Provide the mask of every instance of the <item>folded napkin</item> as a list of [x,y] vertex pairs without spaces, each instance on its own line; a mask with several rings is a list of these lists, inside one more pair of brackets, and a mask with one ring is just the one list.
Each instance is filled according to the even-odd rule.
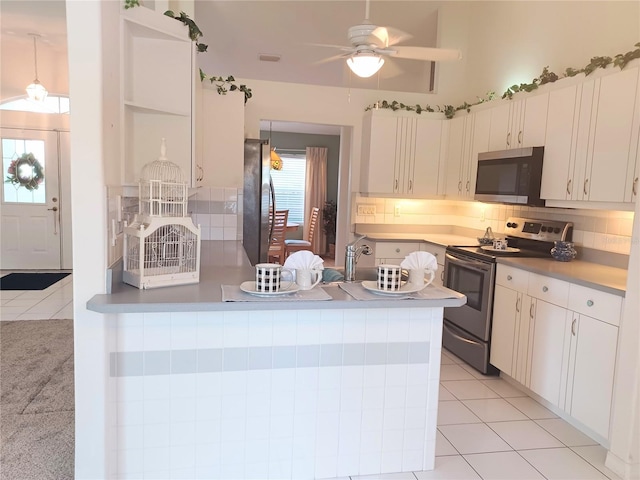
[[286,268],[293,270],[299,269],[320,270],[324,269],[324,262],[322,258],[307,250],[300,250],[302,251],[295,252],[288,256],[283,266]]
[[407,255],[400,265],[403,269],[410,270],[417,270],[422,269],[426,270],[437,271],[438,267],[436,257],[431,253],[423,251],[415,251]]

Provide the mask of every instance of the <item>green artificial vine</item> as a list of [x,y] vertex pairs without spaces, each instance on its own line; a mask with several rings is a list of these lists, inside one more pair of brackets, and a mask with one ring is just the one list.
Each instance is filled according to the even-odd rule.
[[[562,77],[549,70],[548,66],[544,67],[539,77],[533,79],[531,83],[523,83],[509,87],[504,93],[501,98],[512,99],[514,94],[518,92],[530,92],[536,90],[539,86],[554,82],[565,77],[572,77],[577,75],[583,73],[587,76],[594,72],[597,68],[605,68],[612,64],[616,67],[622,69],[632,60],[640,57],[640,41],[634,45],[635,49],[623,54],[618,54],[613,58],[606,56],[593,57],[588,65],[581,69],[567,68]],[[485,98],[478,97],[478,101],[474,103],[470,104],[466,102],[458,107],[454,107],[450,105],[432,107],[428,105],[424,107],[417,105],[408,105],[395,101],[389,102],[385,100],[376,102],[376,103],[365,108],[365,111],[382,108],[386,109],[411,111],[419,114],[424,111],[431,112],[443,112],[448,119],[453,118],[456,112],[462,110],[469,112],[471,107],[485,102],[495,98],[495,92],[489,92]]]
[[[235,84],[235,79],[232,75],[225,78],[221,76],[207,76],[200,68],[200,76],[201,82],[209,80],[211,84],[215,83],[218,94],[224,95],[230,91],[241,91],[244,95],[244,104],[252,97],[252,90],[243,84],[239,85]],[[198,41],[203,35],[203,34],[193,19],[183,12],[176,16],[172,10],[167,10],[163,14],[178,21],[179,21],[188,27],[189,33],[189,37],[196,45],[197,53],[206,53],[209,46]],[[128,9],[140,6],[139,0],[124,0],[124,8]]]

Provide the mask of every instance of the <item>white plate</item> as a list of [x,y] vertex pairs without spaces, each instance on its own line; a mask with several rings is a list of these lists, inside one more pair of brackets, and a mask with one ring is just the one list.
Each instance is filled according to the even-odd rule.
[[240,284],[240,289],[244,292],[254,295],[261,296],[275,296],[284,295],[292,293],[299,291],[299,287],[296,283],[291,284],[288,289],[282,289],[277,292],[260,292],[256,290],[256,281],[247,281]]
[[427,285],[417,286],[407,283],[401,286],[399,290],[393,291],[380,290],[377,286],[377,281],[363,281],[362,285],[365,289],[377,294],[387,295],[392,296],[402,296],[413,293],[418,292],[424,289]]
[[500,253],[513,253],[520,252],[520,249],[516,248],[508,247],[505,249],[496,249],[492,246],[481,246],[480,248],[483,250],[491,252]]

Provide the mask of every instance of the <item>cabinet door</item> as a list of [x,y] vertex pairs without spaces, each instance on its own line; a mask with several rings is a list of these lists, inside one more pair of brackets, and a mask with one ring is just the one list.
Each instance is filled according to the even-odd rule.
[[366,192],[373,193],[393,193],[395,176],[396,143],[397,117],[372,115],[364,122],[363,141],[363,171],[365,178]]
[[549,99],[544,148],[544,157],[541,188],[541,197],[545,199],[562,200],[571,199],[571,193],[575,185],[573,179],[573,171],[575,163],[575,151],[573,147],[576,136],[581,89],[578,84],[573,86],[549,92]]
[[244,95],[239,92],[231,92],[226,95],[219,95],[216,91],[209,89],[202,89],[202,149],[201,170],[197,177],[199,186],[224,187],[241,187],[243,183],[244,167]]
[[555,405],[559,405],[560,392],[562,373],[563,355],[566,309],[540,300],[535,300],[535,309],[532,348],[531,360],[530,389],[534,392]]
[[441,139],[443,120],[420,118],[416,120],[415,151],[415,160],[412,183],[410,180],[410,193],[417,196],[432,195],[436,195],[440,193],[438,189],[441,172]]
[[464,184],[464,188],[465,196],[469,198],[473,198],[475,191],[476,178],[477,174],[478,154],[489,151],[489,141],[491,122],[491,110],[483,110],[474,114],[473,127],[473,132],[470,149],[465,168],[462,176],[462,180]]
[[494,305],[492,321],[491,346],[490,355],[490,363],[501,371],[510,376],[514,376],[515,355],[514,346],[517,345],[516,326],[519,320],[522,298],[522,294],[514,290],[496,284],[494,296]]
[[463,188],[460,174],[463,161],[465,130],[467,116],[463,117],[455,117],[449,121],[449,135],[447,153],[446,176],[446,181],[445,192],[448,197],[458,197],[462,196]]
[[522,147],[545,146],[547,115],[548,109],[549,93],[537,95],[528,98],[522,102],[522,106],[523,112],[521,116],[522,120],[521,127],[517,134],[512,131],[512,138],[515,134],[515,141],[514,146],[518,148]]
[[625,201],[625,188],[634,114],[636,110],[635,100],[638,77],[638,69],[634,68],[601,78],[597,106],[597,115],[593,143],[591,167],[587,174],[584,187],[590,201],[621,202]]
[[511,140],[507,138],[509,133],[511,116],[510,117],[511,106],[510,102],[505,104],[491,109],[491,126],[489,140],[489,151],[502,150],[509,148],[507,142]]
[[579,315],[577,325],[574,329],[575,335],[575,366],[572,379],[571,406],[570,415],[605,438],[609,438],[609,428],[617,346],[618,328],[614,326],[584,315]]
[[398,117],[396,131],[396,150],[394,168],[394,182],[393,189],[394,193],[411,194],[413,189],[413,182],[415,159],[415,141],[417,120],[410,117]]

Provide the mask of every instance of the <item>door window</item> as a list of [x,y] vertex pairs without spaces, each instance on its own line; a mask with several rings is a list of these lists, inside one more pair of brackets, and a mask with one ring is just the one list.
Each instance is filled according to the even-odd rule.
[[[4,182],[3,187],[3,203],[42,204],[46,203],[46,186],[44,176],[45,166],[45,144],[44,140],[24,139],[2,138],[2,157]],[[28,188],[25,184],[29,184],[33,188]]]

